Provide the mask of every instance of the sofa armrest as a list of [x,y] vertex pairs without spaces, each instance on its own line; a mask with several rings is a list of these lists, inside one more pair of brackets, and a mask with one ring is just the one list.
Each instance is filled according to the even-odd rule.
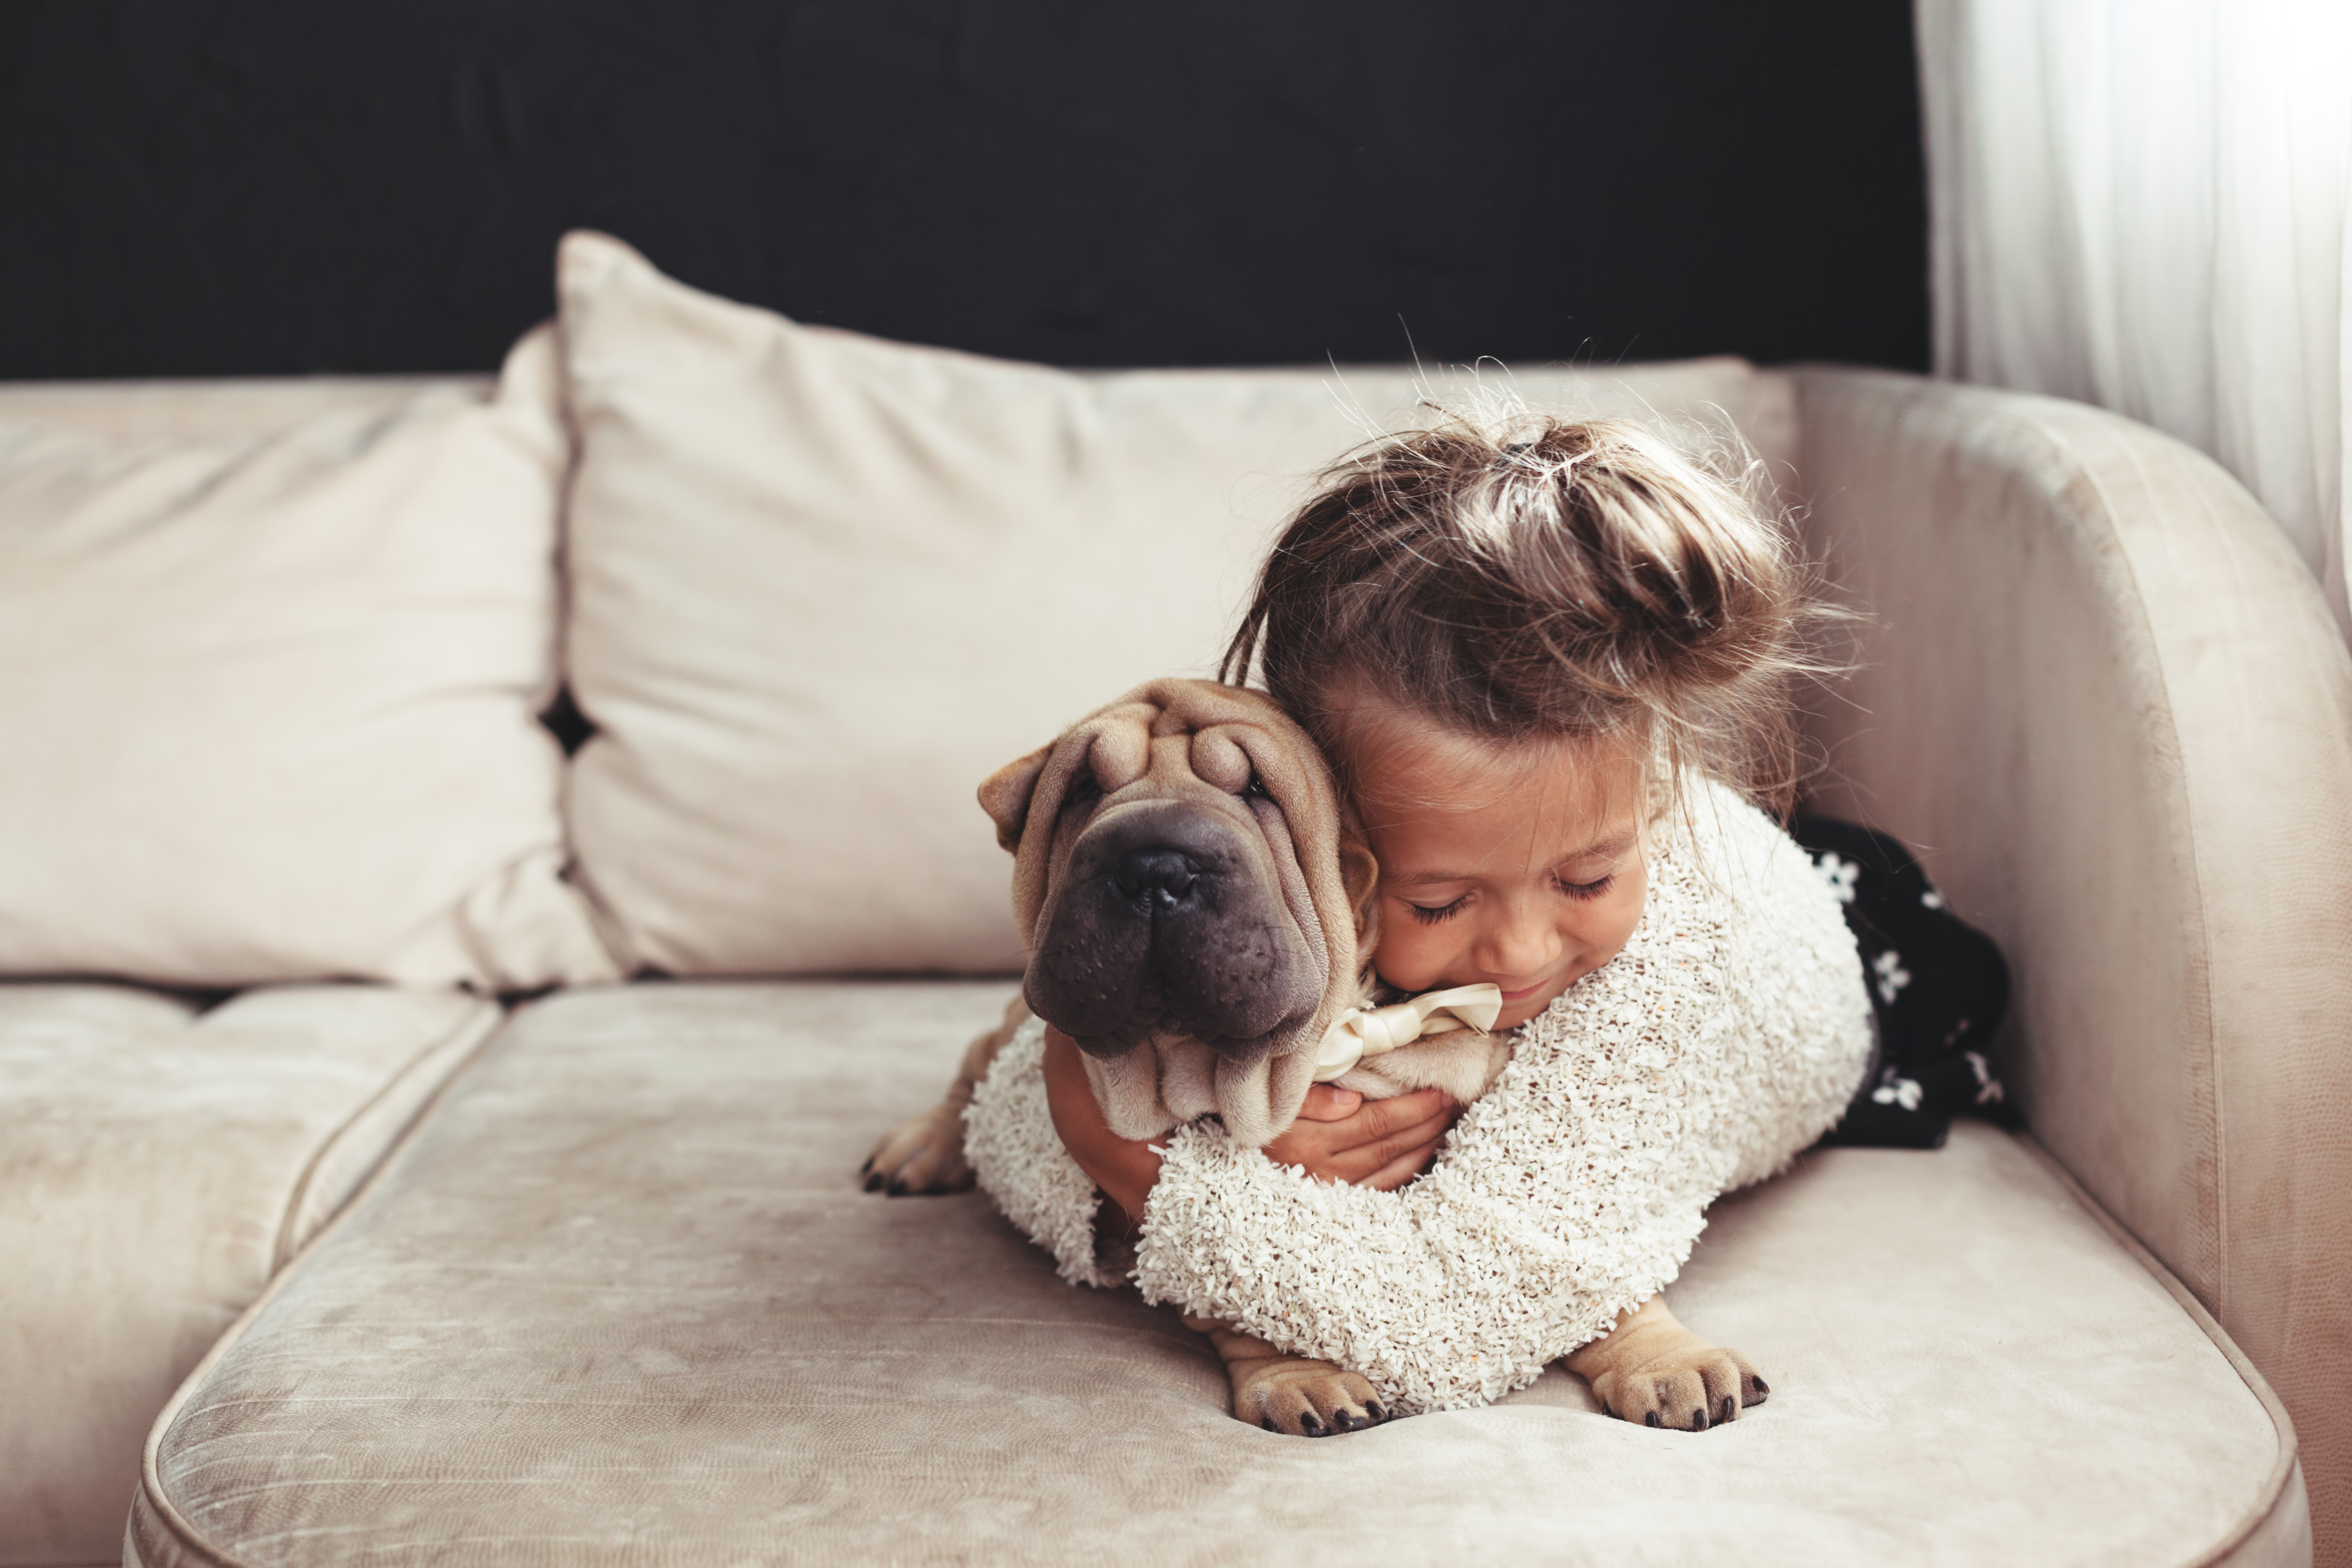
[[2186,446],[2118,416],[2061,400],[1858,370],[1798,371],[1808,538],[1834,579],[1875,622],[1864,635],[1864,669],[1815,721],[1831,762],[1820,804],[1888,829],[1916,847],[1956,909],[1996,936],[2014,968],[2016,1005],[2002,1044],[2011,1083],[2039,1140],[2196,1292],[2280,1392],[2302,1431],[2316,1509],[2352,1523],[2352,1410],[2340,1396],[2352,1342],[2352,662],[2315,581],[2257,502],[2218,466]]

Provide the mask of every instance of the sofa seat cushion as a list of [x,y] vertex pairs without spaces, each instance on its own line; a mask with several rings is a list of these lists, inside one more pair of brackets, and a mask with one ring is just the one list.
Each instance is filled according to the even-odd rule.
[[897,1200],[861,1192],[855,1172],[879,1130],[937,1096],[964,1040],[995,1016],[1001,983],[655,984],[561,994],[520,1013],[383,1180],[184,1388],[155,1430],[128,1545],[140,1563],[945,1562],[1192,1563],[1596,1562],[2143,1563],[2308,1561],[2291,1435],[2259,1382],[2028,1145],[1970,1125],[1940,1152],[1817,1152],[1781,1180],[1723,1201],[1672,1301],[1695,1327],[1747,1351],[1768,1373],[1773,1398],[1733,1426],[1696,1435],[1633,1427],[1596,1413],[1580,1382],[1559,1372],[1494,1408],[1418,1417],[1331,1441],[1286,1439],[1229,1418],[1222,1368],[1203,1341],[1132,1294],[1070,1288],[976,1195]]
[[136,1480],[142,1438],[176,1384],[289,1258],[339,1208],[463,1058],[487,1037],[500,1015],[493,1005],[457,993],[329,985],[251,992],[208,1011],[156,993],[95,985],[0,984],[0,1563],[111,1562]]

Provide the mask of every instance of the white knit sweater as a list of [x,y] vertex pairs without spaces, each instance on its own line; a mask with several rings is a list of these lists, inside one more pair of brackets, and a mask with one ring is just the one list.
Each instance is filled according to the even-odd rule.
[[[1715,785],[1693,791],[1691,817],[1653,856],[1646,908],[1624,950],[1515,1032],[1513,1058],[1493,1088],[1466,1110],[1432,1169],[1398,1193],[1319,1183],[1231,1142],[1212,1118],[1172,1133],[1148,1205],[1133,1278],[1147,1298],[1228,1321],[1284,1349],[1353,1367],[1400,1411],[1475,1406],[1533,1381],[1547,1363],[1593,1339],[1676,1277],[1719,1193],[1772,1175],[1835,1121],[1861,1081],[1870,1050],[1869,1011],[1859,959],[1836,900],[1804,853],[1762,815]],[[1033,1019],[1003,1049],[967,1111],[967,1151],[981,1182],[1016,1225],[1055,1254],[1065,1279],[1108,1287],[1122,1281],[1094,1257],[1095,1188],[1056,1138],[1041,1075],[1044,1026]]]

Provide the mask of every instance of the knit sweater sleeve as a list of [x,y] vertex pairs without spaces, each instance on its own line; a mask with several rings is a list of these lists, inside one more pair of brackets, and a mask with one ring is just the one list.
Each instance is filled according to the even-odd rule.
[[1094,1226],[1101,1194],[1059,1139],[1052,1121],[1043,1068],[1045,1023],[1034,1016],[1022,1025],[1001,1049],[964,1112],[966,1154],[982,1186],[1013,1224],[1055,1257],[1058,1275],[1072,1283],[1112,1289],[1125,1282],[1121,1274],[1097,1258]]
[[1761,815],[1717,792],[1676,846],[1654,857],[1645,914],[1624,950],[1519,1031],[1512,1060],[1496,1085],[1465,1112],[1435,1166],[1398,1193],[1318,1183],[1232,1142],[1213,1122],[1195,1123],[1172,1137],[1145,1215],[1135,1279],[1148,1298],[1231,1322],[1286,1350],[1353,1367],[1400,1409],[1423,1410],[1481,1405],[1533,1380],[1547,1363],[1589,1341],[1675,1278],[1704,1226],[1705,1207],[1725,1189],[1772,1174],[1833,1122],[1862,1079],[1870,1045],[1861,965],[1834,900],[1802,854]]

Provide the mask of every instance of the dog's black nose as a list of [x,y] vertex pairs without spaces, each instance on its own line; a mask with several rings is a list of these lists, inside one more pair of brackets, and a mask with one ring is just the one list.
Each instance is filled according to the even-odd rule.
[[1162,799],[1127,803],[1095,816],[1072,845],[1025,979],[1024,993],[1034,1010],[1097,1058],[1110,1058],[1138,1047],[1156,1030],[1188,1037],[1228,1056],[1248,1058],[1265,1049],[1277,1025],[1314,1012],[1324,981],[1284,904],[1281,884],[1263,854],[1254,858],[1245,825],[1197,803]]
[[1139,847],[1122,856],[1111,869],[1111,881],[1123,896],[1135,900],[1150,899],[1168,908],[1181,903],[1190,896],[1202,871],[1196,862],[1180,851],[1163,847]]

